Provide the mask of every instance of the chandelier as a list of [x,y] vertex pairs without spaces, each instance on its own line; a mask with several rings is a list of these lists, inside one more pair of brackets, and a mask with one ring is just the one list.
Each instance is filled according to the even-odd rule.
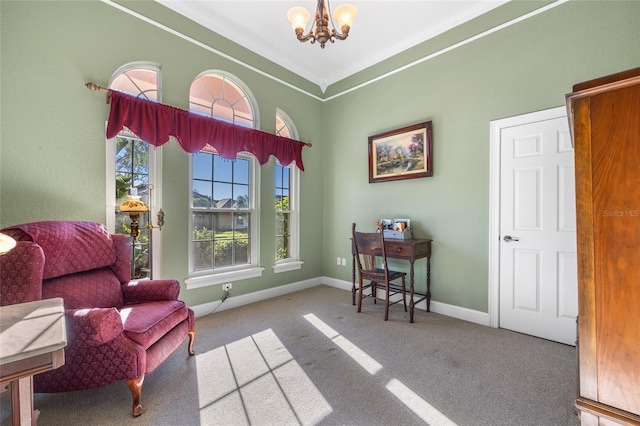
[[[310,40],[312,44],[318,41],[323,49],[326,41],[333,43],[336,39],[342,40],[346,39],[353,21],[356,15],[356,9],[353,5],[345,4],[338,6],[335,10],[333,16],[338,23],[341,32],[336,30],[333,20],[331,18],[329,1],[322,0],[318,0],[315,16],[315,22],[311,27],[310,31],[305,35],[304,30],[310,18],[310,12],[306,9],[302,7],[295,7],[289,10],[287,14],[287,18],[291,23],[298,39],[302,42]],[[329,22],[331,19],[331,29],[329,29]]]

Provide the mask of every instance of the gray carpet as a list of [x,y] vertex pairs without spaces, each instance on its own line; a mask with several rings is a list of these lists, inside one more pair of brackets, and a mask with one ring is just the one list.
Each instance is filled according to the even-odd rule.
[[[349,292],[326,286],[317,287],[234,309],[218,312],[196,321],[195,357],[188,357],[186,343],[159,368],[145,379],[142,395],[143,414],[138,418],[131,417],[131,396],[125,384],[119,383],[100,389],[59,394],[36,394],[35,407],[41,411],[39,425],[107,425],[123,423],[145,425],[390,425],[526,426],[566,426],[580,425],[574,410],[576,363],[575,348],[506,330],[494,329],[432,313],[416,310],[415,323],[411,325],[401,305],[391,306],[389,322],[383,320],[383,305],[365,299],[362,313],[357,314]],[[9,424],[10,404],[9,391],[0,395],[3,425]]]

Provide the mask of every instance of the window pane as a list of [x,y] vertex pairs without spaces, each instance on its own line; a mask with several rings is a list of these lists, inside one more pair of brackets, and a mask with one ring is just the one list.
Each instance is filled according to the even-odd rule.
[[209,269],[213,267],[213,215],[205,213],[201,214],[195,213],[192,218],[193,222],[193,239],[194,243],[193,248],[193,264],[194,270],[198,270]]
[[233,239],[233,213],[215,213],[215,228],[214,239],[218,240],[223,239]]
[[214,155],[214,169],[213,178],[215,181],[230,182],[232,181],[233,173],[233,164],[234,160],[226,159],[218,155]]
[[193,180],[193,207],[200,208],[213,208],[213,199],[211,183],[210,181],[205,181]]
[[282,186],[282,166],[278,165],[276,165],[275,168],[275,187],[277,188],[281,188]]
[[290,240],[289,225],[289,221],[290,215],[287,213],[276,213],[276,260],[285,259],[289,257]]
[[193,269],[197,271],[200,270],[210,269],[214,267],[213,258],[213,241],[194,241],[193,256]]
[[213,214],[207,213],[196,213],[192,215],[193,227],[193,241],[209,240],[213,240],[213,221],[214,217]]
[[214,264],[212,267],[216,268],[232,266],[233,264],[233,239],[227,240],[215,240],[215,253]]
[[214,182],[213,198],[215,202],[215,208],[233,208],[233,202],[232,193],[233,185],[228,183],[224,183]]
[[230,105],[226,101],[222,100],[217,100],[212,106],[211,112],[212,116],[216,117],[218,119],[233,123],[234,121],[234,111]]
[[248,185],[233,185],[234,208],[245,209],[249,208],[249,200]]
[[193,179],[204,179],[211,180],[213,175],[213,171],[212,155],[203,153],[195,153],[193,156]]
[[234,256],[235,254],[235,264],[238,265],[251,263],[250,262],[249,239],[236,239],[234,243],[235,251]]
[[245,159],[234,159],[233,179],[234,183],[242,183],[248,185],[249,181],[249,161]]
[[110,87],[125,92],[152,100],[157,100],[158,74],[157,70],[136,68],[124,72],[113,80]]

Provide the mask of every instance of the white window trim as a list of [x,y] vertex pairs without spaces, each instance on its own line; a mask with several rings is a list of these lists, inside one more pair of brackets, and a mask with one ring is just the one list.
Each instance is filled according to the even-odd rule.
[[304,263],[303,261],[288,259],[284,259],[286,260],[278,261],[273,267],[274,273],[281,273],[296,270],[300,270]]
[[[252,262],[246,265],[240,265],[227,268],[212,269],[199,271],[190,270],[189,276],[185,281],[187,289],[191,289],[215,285],[234,281],[238,281],[262,276],[264,268],[259,266],[259,237],[260,233],[259,224],[260,205],[256,189],[260,187],[260,169],[257,165],[257,159],[252,155],[245,153],[239,153],[237,157],[250,159],[249,178],[251,183],[250,196],[253,206],[249,210],[250,216],[251,242],[251,256]],[[193,208],[193,156],[189,155],[189,162],[189,217],[188,256],[189,268],[193,268],[193,213],[199,210]],[[240,212],[243,210],[225,209],[234,212]]]
[[231,270],[227,271],[221,270],[215,273],[210,272],[206,275],[198,276],[191,276],[185,280],[186,287],[188,290],[205,287],[216,285],[220,285],[224,283],[232,282],[261,277],[265,268],[257,266],[252,266],[252,267],[236,270]]
[[[115,196],[115,166],[115,159],[116,149],[115,138],[106,140],[106,226],[110,233],[115,233],[115,210],[117,206]],[[150,223],[154,223],[158,211],[162,205],[162,150],[149,146],[149,184],[154,186],[150,196],[151,207],[153,210],[149,212]],[[139,61],[125,64],[116,70],[112,75],[109,84],[109,88],[117,76],[129,70],[136,69],[147,69],[157,72],[157,103],[162,101],[162,72],[160,63]],[[162,232],[155,232],[151,239],[152,243],[151,251],[152,255],[151,263],[152,265],[151,276],[157,279],[162,276],[162,261]],[[105,122],[105,134],[107,125]],[[132,134],[133,137],[138,137]]]
[[[185,280],[186,288],[191,289],[204,287],[253,278],[261,277],[264,270],[259,264],[260,260],[259,242],[260,232],[259,226],[260,204],[258,195],[260,186],[260,168],[257,164],[257,159],[252,155],[245,153],[238,153],[239,157],[244,155],[251,159],[250,178],[252,185],[250,195],[254,206],[251,211],[251,256],[252,262],[246,265],[200,271],[192,271],[193,263],[193,234],[192,230],[193,224],[193,156],[189,154],[189,218],[188,253],[189,277]],[[226,71],[218,69],[213,69],[202,72],[192,80],[194,81],[206,74],[217,74],[225,76],[244,91],[253,112],[254,129],[260,129],[260,117],[257,100],[250,89],[241,79]]]
[[[299,245],[299,213],[300,193],[299,189],[300,173],[299,169],[294,165],[289,165],[290,173],[290,197],[293,193],[293,203],[290,203],[289,209],[290,215],[289,222],[290,236],[290,257],[286,259],[276,260],[273,266],[274,273],[281,273],[301,269],[304,262],[300,260]],[[277,108],[276,113],[286,124],[290,132],[292,138],[298,139],[298,132],[291,118],[281,109]]]

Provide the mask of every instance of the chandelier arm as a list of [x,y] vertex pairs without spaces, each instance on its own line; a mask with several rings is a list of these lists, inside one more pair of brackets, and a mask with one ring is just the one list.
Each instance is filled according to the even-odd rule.
[[302,28],[298,28],[297,30],[296,28],[296,33],[297,39],[301,42],[305,42],[309,40],[311,40],[312,45],[315,41],[315,37],[313,32],[313,28],[305,35],[303,35],[303,30]]
[[339,40],[344,40],[348,37],[350,28],[347,26],[343,26],[342,28],[342,32],[340,33],[335,30],[335,29],[336,28],[332,29],[331,36]]

